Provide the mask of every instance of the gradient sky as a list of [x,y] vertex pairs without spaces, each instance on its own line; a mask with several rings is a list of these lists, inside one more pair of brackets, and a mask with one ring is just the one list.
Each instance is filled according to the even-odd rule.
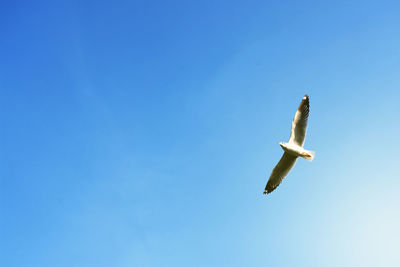
[[[2,1],[0,8],[0,122],[0,266],[45,267],[252,266],[400,266],[400,177],[399,172],[400,98],[400,4],[396,1],[201,1],[77,1]],[[288,140],[292,118],[305,92],[310,95],[310,119],[305,148],[316,151],[316,159],[311,163],[300,159],[291,173],[273,193],[267,196],[262,193],[270,173],[282,154],[278,142]]]

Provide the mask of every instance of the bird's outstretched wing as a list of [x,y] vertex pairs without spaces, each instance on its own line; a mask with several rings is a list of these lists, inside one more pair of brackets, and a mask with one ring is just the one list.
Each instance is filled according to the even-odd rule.
[[299,106],[292,123],[291,134],[290,136],[289,143],[294,143],[300,146],[303,146],[305,139],[306,135],[307,127],[309,112],[309,98],[307,94],[303,97],[303,98]]
[[293,167],[294,166],[297,159],[297,157],[291,155],[286,152],[285,152],[280,160],[273,170],[268,181],[264,191],[264,194],[269,193],[271,193],[275,188],[279,186],[279,185]]

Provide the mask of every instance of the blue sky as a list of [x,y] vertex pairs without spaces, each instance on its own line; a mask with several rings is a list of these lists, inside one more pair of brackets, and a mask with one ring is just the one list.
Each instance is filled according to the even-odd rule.
[[[400,225],[399,164],[400,104],[400,5],[395,1],[337,1],[333,2],[293,1],[19,1],[0,5],[0,103],[1,107],[0,156],[0,266],[117,266],[399,266]],[[304,93],[309,94],[311,107],[306,148],[317,151],[313,163],[300,159],[288,177],[271,195],[262,195],[269,174],[283,152],[277,142],[288,140],[292,118]]]

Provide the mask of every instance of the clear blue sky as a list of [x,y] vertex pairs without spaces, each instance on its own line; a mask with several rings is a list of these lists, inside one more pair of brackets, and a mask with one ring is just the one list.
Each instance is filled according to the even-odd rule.
[[[3,1],[0,6],[0,265],[10,267],[43,267],[264,266],[400,266],[400,194],[399,155],[400,115],[400,6],[397,1],[225,1],[77,1]],[[311,107],[306,148],[317,152],[312,164],[301,159],[283,183],[270,195],[262,195],[269,174],[283,152],[277,142],[288,140],[292,118],[304,93],[309,94]]]

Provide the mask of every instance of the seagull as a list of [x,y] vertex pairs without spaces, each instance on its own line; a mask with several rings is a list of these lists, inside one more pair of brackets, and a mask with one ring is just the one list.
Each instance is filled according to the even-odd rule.
[[309,111],[309,98],[307,93],[303,98],[293,119],[290,138],[288,143],[282,142],[278,143],[284,151],[284,153],[280,160],[273,170],[270,176],[264,191],[264,194],[268,194],[275,190],[279,185],[282,181],[288,174],[295,164],[298,157],[302,157],[310,161],[314,160],[315,152],[313,151],[305,150],[303,146],[305,139],[307,128],[308,119]]

